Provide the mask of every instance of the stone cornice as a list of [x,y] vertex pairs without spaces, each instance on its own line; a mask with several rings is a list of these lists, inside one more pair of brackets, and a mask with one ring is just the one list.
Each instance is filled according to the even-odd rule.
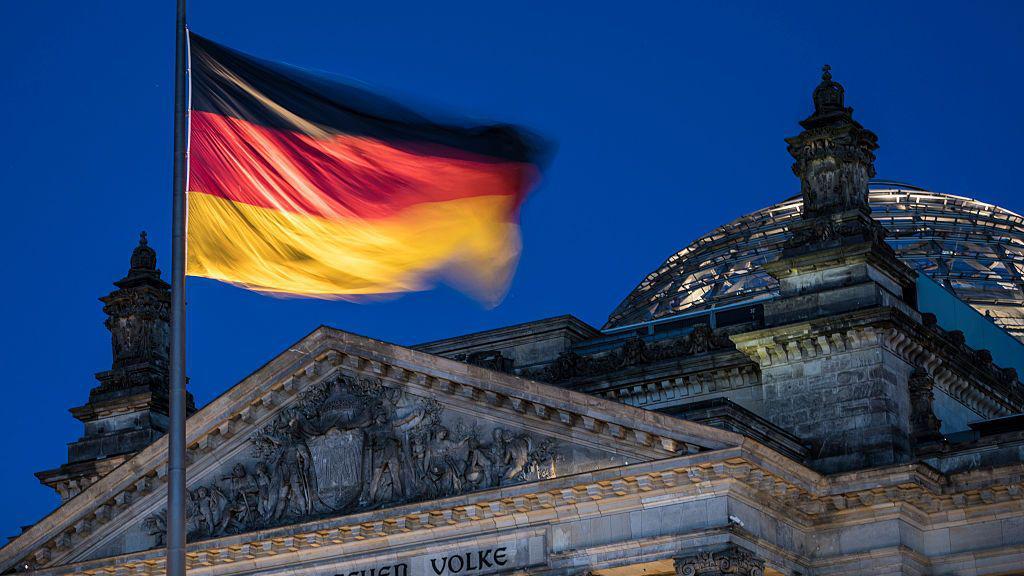
[[[776,278],[830,269],[843,265],[856,264],[868,264],[886,273],[900,286],[912,286],[917,275],[912,269],[897,259],[891,247],[886,244],[867,239],[846,243],[840,238],[824,244],[813,247],[808,246],[808,251],[791,250],[780,258],[764,265],[764,270]],[[836,221],[863,218],[863,213],[853,210],[835,216]],[[902,294],[894,293],[899,298]],[[871,222],[869,217],[865,222]]]
[[40,482],[54,489],[60,496],[63,502],[82,491],[101,477],[122,464],[126,460],[132,457],[132,454],[123,454],[109,457],[103,460],[82,462],[73,464],[65,464],[55,469],[36,472],[35,475]]
[[585,378],[573,383],[573,389],[634,406],[655,407],[661,402],[713,392],[743,388],[760,383],[758,365],[736,350],[719,350],[708,354],[664,360],[625,369],[601,377]]
[[564,315],[523,323],[414,345],[409,348],[433,354],[450,354],[462,350],[499,343],[505,348],[523,339],[533,339],[540,334],[563,332],[582,340],[595,338],[601,336],[600,331],[572,315]]
[[[744,446],[575,475],[340,518],[300,524],[190,544],[187,556],[187,569],[203,571],[203,567],[235,565],[244,573],[259,559],[284,565],[299,559],[341,557],[360,551],[400,546],[403,541],[418,544],[433,541],[448,532],[475,525],[488,530],[527,529],[572,517],[585,518],[617,510],[645,508],[644,502],[706,497],[710,494],[734,493],[737,497],[783,511],[791,521],[804,526],[830,524],[847,519],[856,522],[856,514],[897,513],[901,507],[909,507],[923,517],[970,508],[975,515],[988,506],[1024,507],[1021,466],[943,477],[922,465],[906,465],[827,477],[779,457],[761,445],[747,441]],[[163,573],[163,549],[77,563],[37,571],[41,574],[57,576],[66,574],[155,576]]]
[[954,398],[987,417],[1003,416],[1024,410],[1024,391],[1018,381],[1007,383],[1000,380],[990,361],[984,365],[979,364],[976,352],[964,346],[957,347],[943,338],[936,338],[942,331],[936,327],[916,322],[899,311],[891,308],[873,308],[836,316],[754,331],[731,336],[737,347],[763,367],[801,361],[865,347],[882,346],[912,366],[924,368],[934,380],[937,386]]
[[[378,377],[423,394],[449,396],[486,407],[488,413],[513,415],[522,421],[531,422],[551,435],[603,444],[644,461],[743,443],[740,435],[511,376],[321,326],[215,400],[188,420],[186,457],[191,465],[201,470],[211,465],[214,450],[235,436],[253,430],[306,387],[338,371]],[[45,555],[47,563],[94,544],[105,526],[117,526],[116,519],[151,504],[166,482],[166,436],[157,441],[77,495],[0,550],[0,571],[6,571],[29,556]]]
[[80,421],[85,422],[134,412],[155,406],[167,406],[167,396],[159,397],[148,388],[139,386],[135,389],[141,392],[112,399],[88,403],[82,406],[76,407],[69,410],[74,418]]

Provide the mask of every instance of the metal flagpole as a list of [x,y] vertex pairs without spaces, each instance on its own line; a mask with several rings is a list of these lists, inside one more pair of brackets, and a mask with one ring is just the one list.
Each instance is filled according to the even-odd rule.
[[188,161],[188,42],[186,24],[186,0],[177,0],[175,55],[174,130],[172,248],[172,310],[170,352],[168,483],[168,496],[166,520],[167,537],[166,576],[185,576],[186,519],[185,514],[185,421],[186,417],[185,356],[186,315],[185,304],[186,212],[186,193]]

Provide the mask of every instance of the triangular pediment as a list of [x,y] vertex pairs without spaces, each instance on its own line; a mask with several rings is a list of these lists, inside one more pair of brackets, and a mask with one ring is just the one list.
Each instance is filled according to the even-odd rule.
[[[334,517],[695,452],[739,445],[743,438],[731,433],[321,326],[191,417],[187,426],[190,541],[248,532],[319,518]],[[160,547],[166,502],[167,441],[162,438],[96,482],[0,550],[0,572],[18,565],[51,566]]]

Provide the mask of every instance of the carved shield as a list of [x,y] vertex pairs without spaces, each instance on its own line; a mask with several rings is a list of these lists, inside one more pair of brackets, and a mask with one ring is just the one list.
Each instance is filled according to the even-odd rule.
[[333,427],[326,434],[309,439],[308,444],[312,453],[320,499],[334,510],[343,510],[356,501],[362,489],[362,466],[364,442],[363,432],[359,430],[340,431]]

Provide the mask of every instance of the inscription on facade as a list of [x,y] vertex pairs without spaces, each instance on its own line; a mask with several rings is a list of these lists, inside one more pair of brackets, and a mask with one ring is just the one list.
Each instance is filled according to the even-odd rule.
[[508,547],[502,546],[495,548],[491,548],[445,556],[430,559],[430,566],[434,575],[469,573],[480,573],[494,567],[504,567],[508,562]]
[[541,535],[529,538],[499,542],[492,545],[472,548],[462,548],[404,559],[393,560],[376,565],[341,566],[328,576],[476,576],[508,571],[543,564],[546,560],[544,539]]
[[334,576],[407,576],[409,567],[408,562],[404,562],[396,564],[383,566],[384,567],[373,567],[350,571],[346,573],[342,572],[334,574]]

